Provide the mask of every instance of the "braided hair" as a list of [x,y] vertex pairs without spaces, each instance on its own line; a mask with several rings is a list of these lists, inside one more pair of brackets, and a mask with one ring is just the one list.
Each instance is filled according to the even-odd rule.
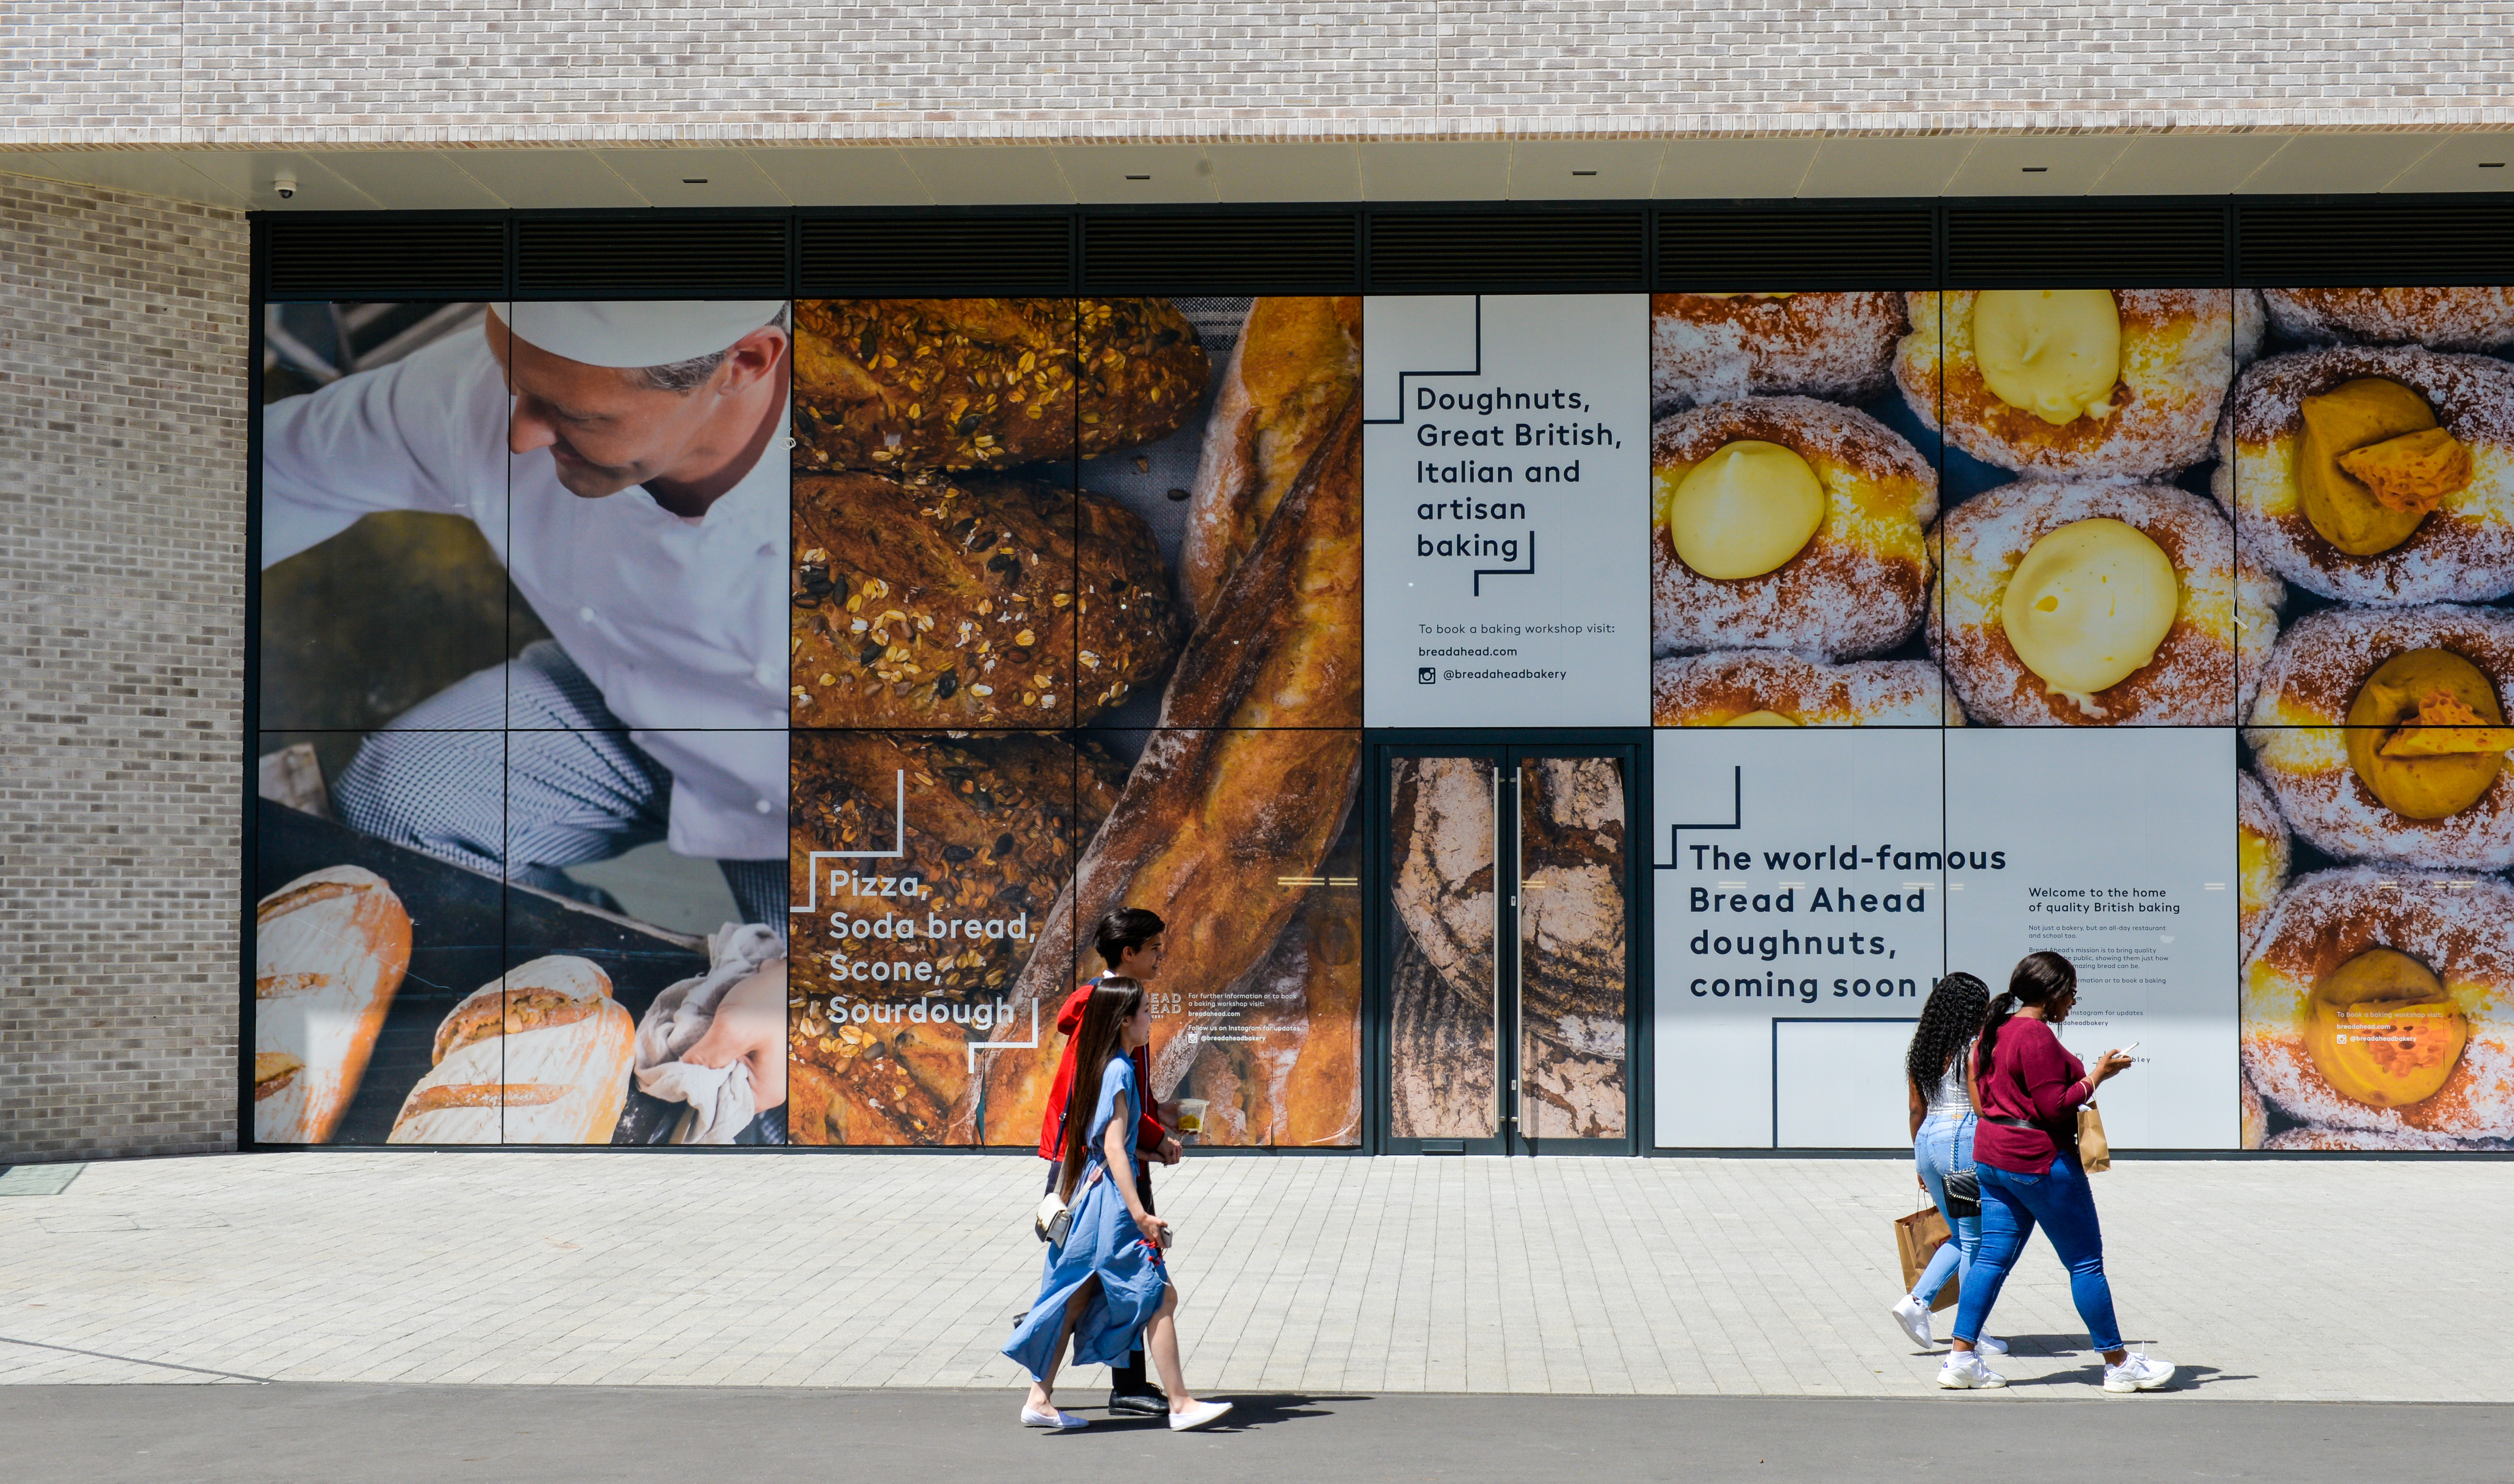
[[2048,950],[2035,952],[2020,960],[2012,972],[2008,989],[1991,1002],[1984,1018],[1975,1053],[1975,1066],[1986,1072],[2002,1026],[2022,1005],[2043,1006],[2075,989],[2078,979],[2073,964],[2062,955]]
[[1959,1051],[1979,1032],[1990,998],[1986,983],[1967,973],[1952,972],[1938,982],[1925,1005],[1907,1053],[1906,1071],[1914,1086],[1926,1092],[1943,1076]]

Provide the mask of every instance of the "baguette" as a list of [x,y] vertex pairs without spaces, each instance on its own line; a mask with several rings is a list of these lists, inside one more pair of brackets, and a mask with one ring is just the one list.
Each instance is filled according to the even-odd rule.
[[1192,493],[1179,575],[1182,591],[1196,622],[1206,621],[1227,577],[1248,551],[1357,389],[1360,375],[1361,301],[1355,297],[1259,298],[1249,310],[1216,394]]
[[1165,299],[852,299],[796,301],[793,402],[794,468],[807,471],[1008,468],[1028,461],[1083,458],[1153,441],[1181,427],[1200,403],[1210,367],[1193,327]]
[[431,1049],[435,1065],[409,1092],[386,1142],[430,1144],[534,1143],[599,1144],[610,1141],[625,1103],[633,1058],[634,1021],[612,995],[612,983],[599,967],[578,956],[547,956],[519,966],[459,1002],[440,1024]]
[[411,927],[406,909],[383,878],[359,866],[336,865],[303,875],[258,902],[255,943],[256,966],[254,1140],[268,1143],[318,1143],[330,1141],[361,1081],[391,1001],[409,965]]
[[[1313,879],[1342,830],[1359,772],[1359,400],[1350,398],[1335,426],[1226,585],[1211,621],[1190,640],[1171,680],[1157,730],[1056,905],[1011,998],[1017,1025],[1031,1003],[1050,1015],[1069,990],[1079,963],[1077,930],[1120,903],[1151,906],[1169,920],[1164,977],[1189,985],[1229,985],[1264,958],[1305,896],[1296,882]],[[1055,1060],[1043,1054],[992,1058],[986,1069],[983,1131],[975,1099],[963,1097],[953,1107],[953,1138],[1017,1143],[1034,1137]],[[1194,1043],[1174,1045],[1180,1017],[1155,1020],[1153,1096],[1164,1096],[1185,1074]]]

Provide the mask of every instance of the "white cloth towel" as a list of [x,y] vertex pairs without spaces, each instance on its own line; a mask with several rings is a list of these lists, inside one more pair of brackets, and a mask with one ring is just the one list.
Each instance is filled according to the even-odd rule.
[[740,1061],[721,1067],[708,1067],[680,1060],[707,1032],[726,992],[754,972],[786,955],[784,943],[767,926],[727,924],[710,938],[710,968],[706,974],[669,984],[652,1003],[638,1028],[635,1043],[635,1079],[640,1090],[656,1099],[686,1103],[692,1111],[672,1137],[672,1143],[729,1144],[757,1113],[750,1079]]

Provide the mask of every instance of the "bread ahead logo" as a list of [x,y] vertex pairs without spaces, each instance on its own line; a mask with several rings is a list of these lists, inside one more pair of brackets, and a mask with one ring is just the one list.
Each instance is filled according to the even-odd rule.
[[[906,1003],[860,998],[837,986],[854,984],[910,985],[934,983],[937,968],[930,952],[911,957],[896,956],[897,946],[922,940],[937,945],[998,941],[1033,942],[1034,928],[1025,911],[1011,918],[952,917],[912,907],[877,915],[829,912],[830,948],[825,957],[831,985],[827,1017],[831,1023],[956,1023],[978,1031],[1010,1026],[1014,1015],[1008,999],[1000,996],[973,1004],[960,1000],[917,999]],[[895,770],[894,833],[890,849],[812,851],[806,857],[807,902],[790,907],[790,914],[819,914],[825,862],[905,862],[907,855],[906,769]],[[876,865],[826,867],[828,890],[832,900],[874,898],[912,903],[932,899],[932,886],[914,873],[884,873]],[[1034,1049],[1039,1044],[1037,1006],[1033,1003],[1028,1040],[970,1041],[965,1049],[971,1073],[980,1050]]]

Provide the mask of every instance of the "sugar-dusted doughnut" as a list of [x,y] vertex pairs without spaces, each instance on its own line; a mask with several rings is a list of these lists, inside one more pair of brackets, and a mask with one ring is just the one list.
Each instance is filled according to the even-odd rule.
[[2266,626],[2279,597],[2236,563],[2232,528],[2207,500],[2168,485],[2029,481],[1995,489],[1958,505],[1940,522],[1943,601],[1929,616],[1929,637],[1969,715],[2005,725],[2234,725],[2238,705],[2237,621],[2239,607]]
[[2437,353],[2416,347],[2346,346],[2268,358],[2250,368],[2238,381],[2219,433],[2212,491],[2242,525],[2246,552],[2313,593],[2358,602],[2487,601],[2514,591],[2514,365],[2481,356]]
[[2441,604],[2400,609],[2330,609],[2301,618],[2281,638],[2267,666],[2247,733],[2260,773],[2293,830],[2317,848],[2337,859],[2402,861],[2434,867],[2495,870],[2514,863],[2514,780],[2504,776],[2503,696],[2514,677],[2514,617],[2493,610]]
[[2459,1140],[2413,1130],[2380,1131],[2298,1127],[2291,1127],[2253,1146],[2280,1152],[2428,1151],[2447,1152],[2492,1151],[2503,1148],[2502,1141]]
[[2288,828],[2269,790],[2250,772],[2238,773],[2238,861],[2239,946],[2250,949],[2288,877],[2293,856]]
[[1890,365],[1896,341],[1908,329],[1903,294],[1884,292],[1817,292],[1790,294],[1656,294],[1650,298],[1652,404],[1656,415],[1757,395],[1801,394],[1855,403],[1883,394],[1891,384]]
[[2514,289],[2502,287],[2272,288],[2261,292],[2270,325],[2285,339],[2308,342],[2414,343],[2441,350],[2495,350],[2514,345]]
[[2245,554],[2238,541],[2235,616],[2238,691],[2237,719],[2249,716],[2266,664],[2279,634],[2279,611],[2288,593],[2284,582]]
[[2514,1133],[2514,1035],[2506,1015],[2514,987],[2514,889],[2496,877],[2355,865],[2306,876],[2290,887],[2271,913],[2242,974],[2242,1043],[2245,1073],[2265,1100],[2309,1128],[2396,1137],[2376,1147],[2423,1147],[2422,1138],[2495,1139]]
[[2250,290],[1994,290],[1913,293],[1908,300],[1913,330],[1896,350],[1895,376],[1913,412],[1959,449],[2002,468],[2047,474],[2146,476],[2169,474],[2209,458],[2210,434],[2235,368],[2257,350],[2261,324],[2257,300]]
[[1937,480],[1931,463],[1884,423],[1854,409],[1803,397],[1741,399],[1680,413],[1656,422],[1653,434],[1653,655],[1660,656],[1712,649],[1782,648],[1823,660],[1874,654],[1908,639],[1922,621],[1931,569],[1925,530],[1936,513]]
[[1653,725],[1665,727],[1717,726],[1962,726],[1964,718],[1934,664],[1916,661],[1859,661],[1828,665],[1785,651],[1719,651],[1655,661],[1652,667]]

